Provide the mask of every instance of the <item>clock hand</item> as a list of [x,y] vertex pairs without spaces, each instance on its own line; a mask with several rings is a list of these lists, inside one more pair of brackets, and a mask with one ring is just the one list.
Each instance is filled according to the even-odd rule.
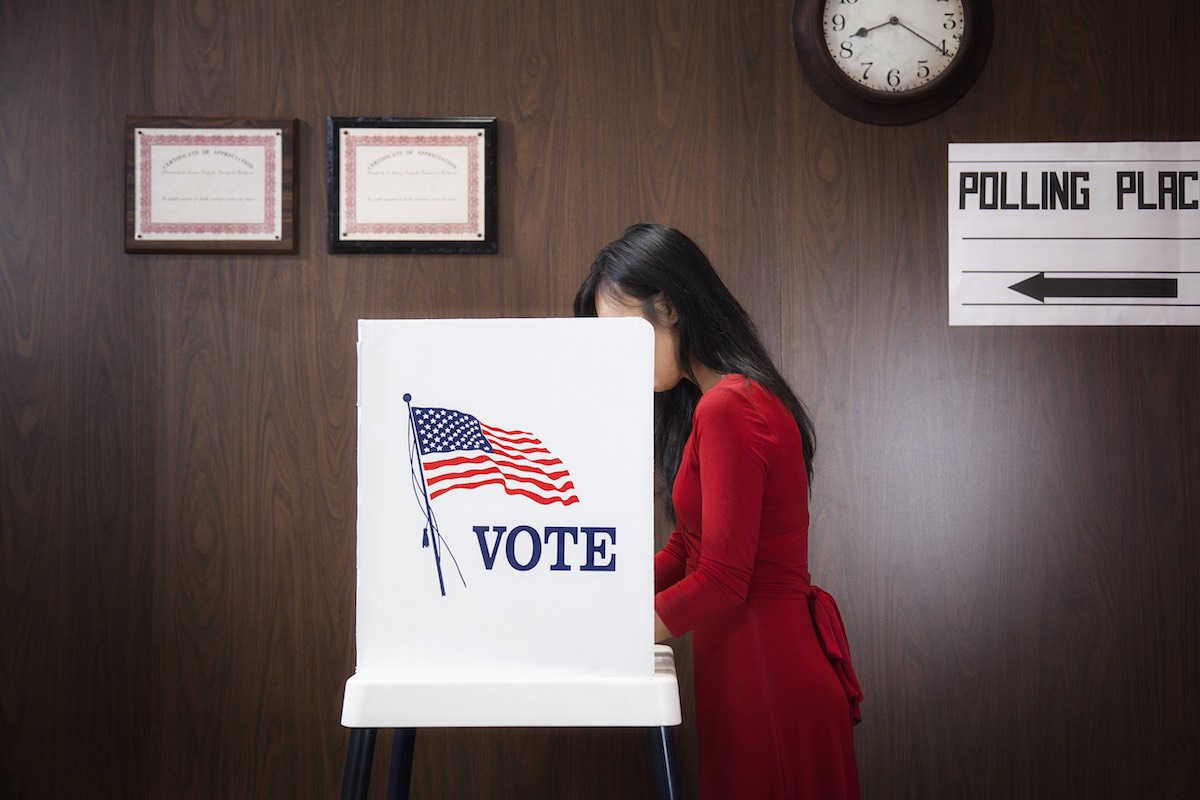
[[855,37],[860,37],[865,38],[870,32],[887,25],[894,25],[899,24],[899,19],[893,16],[886,21],[870,28],[862,27],[850,36]]
[[948,51],[941,46],[934,43],[916,31],[906,25],[895,18],[893,18],[893,24],[897,24],[931,46],[941,54],[945,56],[949,55]]

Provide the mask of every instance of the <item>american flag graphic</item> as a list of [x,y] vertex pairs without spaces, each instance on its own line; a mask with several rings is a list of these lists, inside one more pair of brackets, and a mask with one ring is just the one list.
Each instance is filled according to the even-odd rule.
[[532,433],[498,428],[483,423],[474,416],[456,410],[411,406],[411,413],[429,501],[455,489],[473,489],[488,485],[501,485],[506,493],[525,497],[543,505],[557,503],[569,505],[579,502],[572,479],[565,465]]

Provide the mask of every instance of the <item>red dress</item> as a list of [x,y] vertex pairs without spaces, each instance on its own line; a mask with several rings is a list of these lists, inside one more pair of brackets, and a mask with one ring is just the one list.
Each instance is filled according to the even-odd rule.
[[674,635],[692,631],[701,800],[837,800],[860,797],[849,701],[840,679],[816,636],[807,598],[812,592],[807,564],[808,524],[807,483],[799,429],[786,407],[770,392],[740,375],[727,375],[701,397],[672,492],[679,526],[655,558],[656,611]]

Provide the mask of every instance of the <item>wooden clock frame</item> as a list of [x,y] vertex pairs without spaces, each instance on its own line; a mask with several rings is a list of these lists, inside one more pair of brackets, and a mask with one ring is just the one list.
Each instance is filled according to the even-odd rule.
[[994,29],[994,14],[991,0],[962,0],[966,31],[960,46],[960,53],[944,74],[926,87],[894,96],[881,96],[862,87],[847,77],[834,62],[825,44],[822,22],[825,0],[796,0],[792,17],[792,40],[802,73],[813,90],[826,104],[852,119],[878,125],[903,125],[925,120],[949,108],[967,92],[981,73],[989,55]]

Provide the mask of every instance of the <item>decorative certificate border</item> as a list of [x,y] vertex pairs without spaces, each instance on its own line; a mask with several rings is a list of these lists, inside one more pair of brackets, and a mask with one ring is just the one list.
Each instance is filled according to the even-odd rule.
[[327,122],[329,219],[328,242],[330,253],[496,253],[496,118],[483,117],[441,118],[329,118]]
[[125,252],[248,253],[295,253],[295,147],[297,120],[188,117],[129,117],[126,121],[126,175]]

